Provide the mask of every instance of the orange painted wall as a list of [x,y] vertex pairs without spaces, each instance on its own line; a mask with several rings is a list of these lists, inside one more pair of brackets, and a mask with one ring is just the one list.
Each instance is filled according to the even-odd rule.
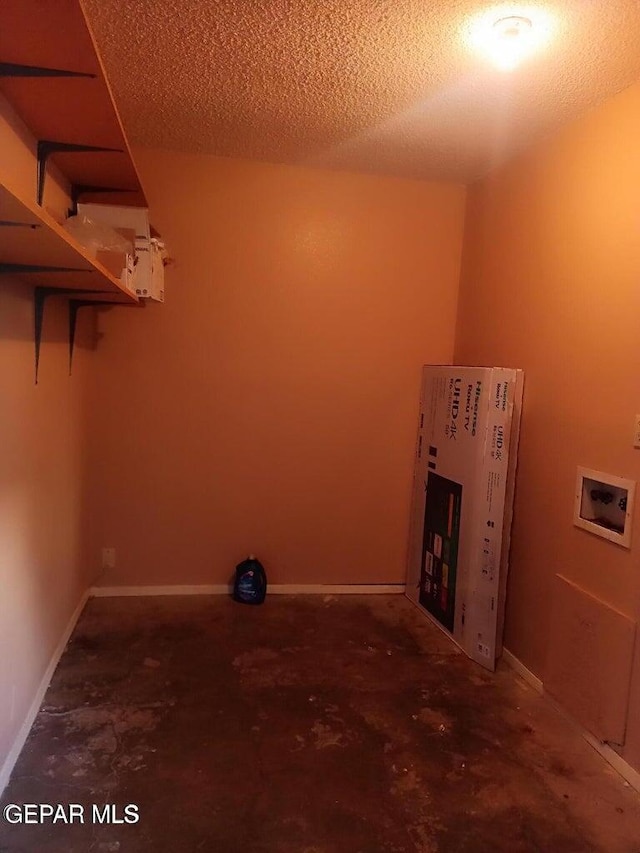
[[452,359],[465,195],[463,187],[322,171],[140,149],[136,154],[155,224],[168,241],[177,263],[167,273],[167,304],[111,312],[102,319],[92,407],[93,554],[96,561],[102,544],[117,548],[117,566],[100,579],[103,585],[227,583],[237,562],[251,550],[262,557],[274,583],[403,582],[421,363]]
[[39,385],[34,386],[33,308],[31,287],[5,278],[0,283],[0,386],[2,390],[0,432],[0,636],[0,788],[5,781],[1,768],[16,738],[55,649],[88,584],[83,551],[84,473],[84,393],[88,353],[81,345],[76,352],[74,376],[69,379],[66,310],[53,299],[46,313]]
[[[506,646],[538,676],[544,677],[549,621],[551,580],[558,572],[636,620],[640,610],[640,505],[636,505],[634,545],[630,552],[574,527],[571,518],[577,464],[636,480],[640,480],[640,451],[632,448],[634,414],[640,411],[640,160],[637,143],[640,133],[640,85],[634,85],[470,189],[469,194],[455,353],[457,363],[503,364],[525,368],[526,378],[506,625]],[[627,759],[640,767],[640,660],[637,656],[635,697],[630,708]]]
[[[85,571],[83,517],[86,506],[84,490],[85,458],[84,390],[92,334],[81,331],[76,353],[74,377],[68,378],[67,311],[59,300],[51,300],[45,315],[39,386],[34,386],[33,302],[31,285],[4,276],[0,278],[0,714],[0,790],[7,781],[11,752],[53,654],[90,581]],[[35,141],[0,96],[0,177],[3,183],[36,200]],[[56,182],[53,168],[45,192],[45,206],[53,215],[61,215],[69,203],[62,184]]]

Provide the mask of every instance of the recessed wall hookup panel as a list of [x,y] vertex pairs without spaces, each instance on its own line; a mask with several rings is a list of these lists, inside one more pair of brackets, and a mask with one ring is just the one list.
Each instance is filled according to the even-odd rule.
[[627,548],[631,546],[631,527],[635,490],[635,481],[578,466],[577,473],[574,507],[574,524],[594,534]]

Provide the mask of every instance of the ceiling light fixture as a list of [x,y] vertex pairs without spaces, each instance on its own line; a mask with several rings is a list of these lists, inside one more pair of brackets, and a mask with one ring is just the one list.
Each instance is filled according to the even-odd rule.
[[524,60],[543,47],[550,37],[552,29],[550,17],[537,9],[520,9],[510,14],[504,15],[504,6],[489,10],[473,21],[469,35],[472,46],[478,51],[486,55],[495,66],[504,71],[512,71]]
[[493,36],[492,43],[488,45],[491,57],[495,65],[504,70],[512,70],[529,54],[533,47],[532,30],[532,23],[530,19],[523,16],[509,16],[497,20],[493,26]]

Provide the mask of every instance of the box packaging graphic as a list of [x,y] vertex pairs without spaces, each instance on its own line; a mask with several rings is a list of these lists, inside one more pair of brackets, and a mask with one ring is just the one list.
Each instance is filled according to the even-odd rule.
[[447,366],[426,366],[423,375],[412,505],[406,592],[408,596],[474,660],[492,671],[501,653],[510,532],[524,372],[515,369]]

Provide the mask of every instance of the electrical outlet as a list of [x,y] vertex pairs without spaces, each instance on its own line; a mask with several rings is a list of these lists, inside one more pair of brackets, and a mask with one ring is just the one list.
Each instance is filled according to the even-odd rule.
[[640,414],[635,414],[634,431],[634,448],[640,448]]
[[116,564],[116,552],[115,548],[109,547],[102,547],[102,569],[114,569]]

